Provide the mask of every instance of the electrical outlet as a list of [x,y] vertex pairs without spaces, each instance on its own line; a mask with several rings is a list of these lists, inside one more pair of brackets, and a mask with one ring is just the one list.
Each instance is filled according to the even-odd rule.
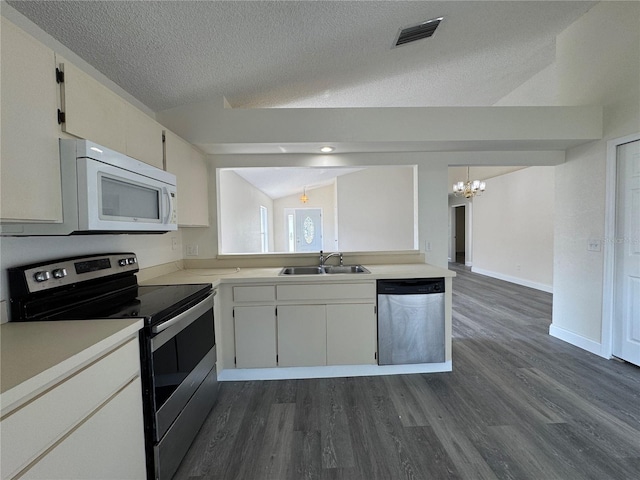
[[199,249],[197,244],[186,245],[186,255],[189,256],[198,256],[199,254]]
[[432,250],[432,245],[430,241],[426,241],[425,244],[425,251],[427,252],[431,252]]
[[519,272],[521,271],[521,266],[522,265],[518,264],[516,266],[516,271]]
[[178,247],[178,242],[176,237],[171,237],[171,244],[172,250],[176,250]]

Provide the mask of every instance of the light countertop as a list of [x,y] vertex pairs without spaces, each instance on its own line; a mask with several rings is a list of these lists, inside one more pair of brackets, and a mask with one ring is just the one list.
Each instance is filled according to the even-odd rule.
[[56,383],[61,379],[85,366],[101,356],[107,351],[135,335],[143,325],[142,319],[111,319],[107,320],[87,320],[36,322],[11,322],[0,325],[0,406],[2,416],[32,398]]
[[141,284],[152,284],[211,283],[214,287],[222,283],[265,283],[274,281],[283,282],[316,282],[320,283],[329,282],[338,282],[361,281],[385,279],[430,278],[453,277],[457,274],[453,271],[427,264],[394,264],[392,265],[363,265],[372,273],[363,274],[279,275],[283,267],[263,268],[191,269],[181,270],[146,280]]

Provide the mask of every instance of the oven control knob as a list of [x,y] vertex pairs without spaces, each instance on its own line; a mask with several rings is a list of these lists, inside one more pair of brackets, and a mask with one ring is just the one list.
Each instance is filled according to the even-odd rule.
[[54,269],[52,272],[53,277],[57,279],[60,279],[65,277],[66,275],[67,277],[67,272],[65,268],[57,268],[59,269]]
[[50,279],[50,273],[47,271],[39,271],[34,274],[34,279],[38,282],[44,282]]
[[122,259],[119,259],[118,262],[119,266],[125,266],[129,263],[128,262],[126,258]]
[[128,264],[136,264],[137,262],[136,258],[135,257],[131,257],[129,258],[128,259]]

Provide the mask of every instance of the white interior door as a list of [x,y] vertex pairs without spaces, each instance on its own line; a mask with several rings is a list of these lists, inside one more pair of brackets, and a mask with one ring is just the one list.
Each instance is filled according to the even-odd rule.
[[635,141],[617,147],[616,225],[613,336],[612,355],[640,366],[640,141]]

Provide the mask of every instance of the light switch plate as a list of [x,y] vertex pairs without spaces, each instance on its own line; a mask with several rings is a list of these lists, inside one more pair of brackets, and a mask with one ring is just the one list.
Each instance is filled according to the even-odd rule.
[[602,248],[601,240],[599,239],[589,239],[588,241],[587,250],[590,251],[596,252],[600,252]]
[[199,249],[197,244],[190,244],[192,245],[187,245],[186,250],[186,255],[189,256],[198,256],[199,252]]

